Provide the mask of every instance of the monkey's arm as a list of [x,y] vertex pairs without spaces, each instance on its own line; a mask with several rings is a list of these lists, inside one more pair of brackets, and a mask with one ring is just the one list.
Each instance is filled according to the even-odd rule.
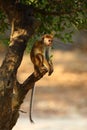
[[51,47],[47,47],[45,51],[45,57],[46,59],[49,63],[53,61],[52,60],[53,55],[51,53],[52,48]]
[[51,60],[50,59],[50,57],[51,47],[46,47],[45,52],[44,53],[46,54],[44,54],[47,61]]
[[47,47],[45,50],[45,57],[47,61],[48,67],[49,65],[49,71],[48,75],[50,76],[52,73],[54,69],[53,70],[53,66],[52,59],[53,55],[51,55],[51,47]]

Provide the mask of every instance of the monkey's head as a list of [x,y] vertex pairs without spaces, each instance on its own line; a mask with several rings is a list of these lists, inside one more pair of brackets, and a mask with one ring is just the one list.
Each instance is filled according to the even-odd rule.
[[42,40],[45,45],[47,46],[51,46],[53,41],[53,35],[49,34],[46,34],[42,36]]

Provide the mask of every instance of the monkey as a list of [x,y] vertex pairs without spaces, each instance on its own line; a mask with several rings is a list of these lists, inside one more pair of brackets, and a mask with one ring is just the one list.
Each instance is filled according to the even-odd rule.
[[49,77],[53,71],[53,68],[51,68],[51,64],[52,64],[50,53],[52,45],[53,39],[53,35],[49,34],[44,34],[46,35],[43,35],[41,40],[35,43],[32,48],[30,54],[30,58],[34,66],[34,73],[36,76],[39,72],[40,73],[41,68],[43,68],[43,65],[46,69],[47,67]]
[[[37,41],[33,46],[30,53],[30,58],[34,66],[34,75],[37,76],[39,74],[41,74],[41,69],[42,71],[44,66],[46,70],[47,68],[48,74],[49,77],[52,73],[53,71],[53,66],[50,53],[51,51],[51,49],[53,41],[53,35],[49,34],[46,34],[42,36],[41,40]],[[34,123],[34,121],[32,119],[32,114],[31,110],[32,112],[32,107],[34,92],[34,86],[33,86],[31,94],[30,104],[30,108],[29,117],[31,122]]]

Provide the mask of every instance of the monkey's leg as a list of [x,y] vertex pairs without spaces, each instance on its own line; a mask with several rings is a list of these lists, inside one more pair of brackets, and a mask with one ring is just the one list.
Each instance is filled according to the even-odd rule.
[[48,61],[44,58],[44,60],[43,64],[46,68],[49,74],[50,70],[50,65]]
[[[35,65],[34,66],[35,73],[34,74],[35,74],[35,76],[38,76],[41,75],[43,70],[46,70],[47,68],[46,66],[44,66],[44,58],[43,55],[39,53],[39,54],[38,54],[35,56]],[[46,68],[45,67],[46,67]]]

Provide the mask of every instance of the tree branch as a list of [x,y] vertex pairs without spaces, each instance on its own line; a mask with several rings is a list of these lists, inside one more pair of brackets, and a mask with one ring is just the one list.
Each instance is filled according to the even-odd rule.
[[22,85],[23,89],[25,86],[27,89],[28,84],[33,82],[37,82],[39,80],[47,73],[47,68],[46,70],[45,66],[43,70],[41,70],[41,73],[37,75],[33,75],[35,74],[33,73],[26,79]]
[[[26,80],[25,80],[23,84],[20,84],[17,80],[15,83],[16,88],[15,86],[16,90],[16,91],[13,98],[13,109],[16,108],[17,110],[17,106],[19,108],[25,97],[27,93],[30,89],[32,89],[35,84],[35,82],[36,82],[42,78],[47,72],[47,70],[44,66],[44,69],[40,71],[42,72],[40,73],[36,76],[36,74],[35,76],[33,72]],[[15,105],[14,103],[15,101]]]

